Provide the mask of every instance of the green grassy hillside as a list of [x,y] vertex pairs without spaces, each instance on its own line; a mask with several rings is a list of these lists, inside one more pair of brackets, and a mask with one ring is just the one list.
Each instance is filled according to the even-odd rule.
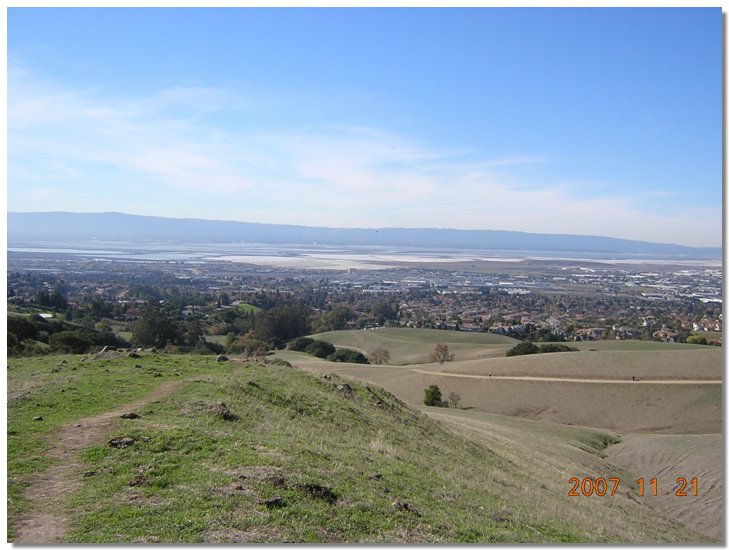
[[[61,540],[77,542],[652,542],[708,540],[659,515],[638,501],[624,496],[576,499],[567,495],[569,477],[616,474],[601,458],[602,447],[616,436],[597,430],[557,428],[534,444],[533,427],[508,426],[505,431],[525,434],[510,440],[467,437],[426,416],[376,386],[309,375],[282,364],[215,363],[211,357],[150,356],[91,361],[79,357],[27,359],[9,360],[8,455],[10,537],[28,517],[48,507],[69,519]],[[85,417],[111,410],[156,388],[168,391],[134,409],[139,419],[110,418],[102,439],[66,455],[76,490],[55,497],[50,483],[41,502],[23,498],[37,485],[37,473],[54,467],[54,460],[45,457]],[[135,440],[130,446],[115,449],[106,442],[123,436]],[[537,468],[523,466],[531,455]]]

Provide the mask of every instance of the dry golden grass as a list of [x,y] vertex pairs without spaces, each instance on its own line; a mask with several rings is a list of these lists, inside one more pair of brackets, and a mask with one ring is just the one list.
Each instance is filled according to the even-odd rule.
[[460,407],[512,416],[602,428],[622,433],[639,432],[670,433],[719,433],[722,428],[721,384],[676,384],[585,383],[566,381],[516,380],[443,376],[436,373],[424,374],[407,367],[390,367],[303,361],[295,364],[314,372],[331,372],[380,385],[410,404],[421,405],[425,389],[432,384],[438,385],[445,397],[452,391],[461,394]]
[[712,347],[676,346],[672,349],[640,350],[619,351],[615,348],[610,351],[589,351],[540,354],[446,363],[441,367],[434,365],[428,369],[444,372],[479,375],[495,375],[611,379],[631,380],[633,376],[640,380],[661,379],[707,379],[720,380],[722,376],[722,349]]
[[[514,498],[531,498],[544,513],[558,515],[585,526],[598,536],[617,524],[621,525],[631,537],[649,532],[659,526],[651,523],[654,511],[680,521],[695,531],[717,539],[721,537],[721,483],[717,475],[721,473],[720,454],[712,454],[712,445],[706,445],[705,459],[708,464],[698,475],[714,483],[714,487],[691,502],[674,496],[662,503],[651,497],[638,498],[634,482],[640,475],[640,468],[630,469],[621,461],[612,460],[611,449],[628,448],[641,452],[629,442],[615,443],[618,437],[615,433],[575,426],[567,426],[473,411],[427,408],[427,415],[439,420],[450,429],[468,439],[485,444],[496,453],[518,466],[531,481],[513,484],[505,491],[514,493]],[[572,485],[569,481],[572,477],[594,479],[598,477],[620,479],[616,495],[567,496]],[[670,443],[666,443],[660,454],[669,461],[676,454]],[[531,491],[529,486],[536,478],[551,497],[547,498],[543,492]],[[637,436],[637,440],[643,437],[675,438],[696,437],[713,439],[721,436]],[[685,467],[690,468],[691,458],[689,453]],[[608,486],[611,491],[613,483],[609,481]],[[645,463],[651,463],[644,454]],[[642,450],[651,451],[645,445]]]
[[[624,441],[607,449],[606,453],[609,461],[630,472],[635,479],[641,477],[645,479],[645,492],[651,495],[644,500],[655,508],[691,527],[698,532],[720,539],[723,532],[722,512],[723,508],[723,451],[722,434],[716,434],[692,435],[632,434],[625,437]],[[688,482],[695,477],[697,496],[693,496],[693,488],[690,484],[685,490],[686,497],[677,496],[676,479],[683,476]],[[656,479],[656,496],[652,495],[653,487],[649,484],[652,478]]]
[[390,353],[390,365],[405,365],[423,363],[430,361],[430,354],[437,343],[445,343],[458,360],[463,360],[504,356],[507,350],[514,346],[518,341],[508,337],[485,333],[474,333],[428,329],[388,328],[382,328],[373,330],[339,331],[327,332],[313,335],[312,337],[330,342],[336,346],[355,349],[367,355],[378,348],[388,349]]

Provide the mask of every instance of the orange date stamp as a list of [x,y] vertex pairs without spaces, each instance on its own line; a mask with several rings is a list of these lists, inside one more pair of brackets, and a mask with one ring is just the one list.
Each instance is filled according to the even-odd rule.
[[[572,476],[568,481],[571,486],[567,496],[615,496],[618,492],[622,478],[612,477],[607,478],[601,477],[594,478],[588,477],[581,478]],[[672,495],[677,497],[698,496],[698,482],[697,478],[688,479],[684,477],[678,477],[672,490],[665,492],[666,496]],[[637,486],[636,496],[659,496],[658,481],[656,477],[646,480],[642,477],[634,481]],[[626,496],[632,495],[631,491],[625,491]]]

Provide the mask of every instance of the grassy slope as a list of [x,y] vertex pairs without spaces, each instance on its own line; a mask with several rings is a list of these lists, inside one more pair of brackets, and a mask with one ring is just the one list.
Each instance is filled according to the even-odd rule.
[[503,356],[507,350],[514,346],[518,341],[509,337],[484,333],[473,333],[427,329],[389,328],[382,328],[377,330],[335,331],[312,335],[312,337],[330,342],[338,347],[354,348],[367,354],[378,348],[388,349],[391,355],[390,364],[403,365],[430,362],[429,354],[437,343],[447,343],[457,360],[461,360]]
[[630,347],[625,349],[615,346],[608,350],[541,354],[446,363],[438,371],[464,374],[551,377],[611,379],[630,380],[633,375],[641,380],[660,379],[722,379],[722,348],[699,346],[682,346],[678,345],[669,350],[664,348],[635,350]]
[[411,404],[421,404],[425,388],[432,384],[438,385],[445,398],[452,391],[461,395],[460,407],[481,411],[561,423],[598,427],[623,433],[642,432],[671,433],[716,433],[722,430],[722,384],[704,385],[660,384],[653,385],[641,384],[580,383],[557,381],[533,381],[443,376],[415,372],[407,367],[339,364],[302,360],[294,363],[313,372],[322,373],[330,372],[379,385]]
[[[75,526],[68,539],[78,542],[164,541],[169,542],[298,542],[575,541],[697,541],[705,539],[653,514],[647,507],[627,498],[590,499],[591,521],[577,511],[585,505],[566,495],[565,475],[604,475],[598,453],[610,434],[574,429],[551,445],[548,437],[535,449],[527,429],[521,449],[501,441],[460,438],[380,389],[352,383],[356,399],[348,399],[331,383],[286,367],[217,365],[208,357],[147,357],[140,360],[123,359],[83,365],[74,358],[58,372],[50,372],[55,358],[9,361],[9,480],[17,496],[25,475],[46,464],[36,459],[53,427],[130,400],[176,374],[183,382],[176,393],[144,408],[140,420],[118,420],[114,435],[134,436],[138,443],[120,451],[101,444],[83,452],[84,468],[96,474],[84,478],[83,487],[67,506]],[[215,416],[210,408],[223,400],[239,418],[229,422]],[[318,497],[314,486],[329,487],[336,497],[334,504]],[[538,471],[523,467],[523,458],[531,453],[542,467]],[[418,513],[394,510],[392,501],[408,502]],[[280,508],[263,504],[275,496],[282,497]],[[32,423],[28,416],[42,414],[48,421]]]
[[[332,365],[325,362],[312,362],[306,358],[286,357],[291,361],[315,372],[335,372],[380,385],[411,404],[419,404],[427,385],[438,384],[446,397],[452,390],[462,396],[461,406],[506,415],[600,427],[622,432],[649,431],[665,433],[713,433],[721,431],[721,385],[682,385],[578,384],[570,382],[546,382],[441,376],[437,373],[461,374],[481,376],[524,376],[631,380],[634,375],[640,380],[661,379],[722,379],[722,349],[715,347],[635,341],[607,341],[575,343],[580,348],[588,351],[532,355],[506,358],[503,354],[513,340],[489,334],[402,329],[380,329],[373,331],[343,331],[317,335],[339,345],[369,350],[392,343],[395,350],[393,364],[400,365],[416,358],[426,364],[415,367],[433,374],[414,372],[403,366]],[[429,364],[428,350],[436,337],[456,339],[463,353],[456,353],[456,360],[443,365]],[[468,360],[463,358],[480,354],[480,358]],[[501,355],[484,358],[490,351]]]
[[[149,356],[135,359],[127,358],[110,361],[89,361],[83,356],[44,356],[42,357],[9,359],[7,384],[8,400],[7,414],[8,492],[8,516],[12,517],[24,511],[27,503],[23,497],[23,490],[31,473],[49,465],[42,452],[50,446],[47,439],[59,427],[81,418],[103,412],[142,396],[161,383],[209,370],[215,358],[202,358]],[[40,415],[43,421],[33,421]]]
[[655,341],[629,340],[599,340],[595,341],[569,342],[568,345],[583,351],[595,350],[600,351],[647,351],[654,350],[658,351],[687,350],[691,349],[695,350],[708,349],[706,345],[686,344],[678,344]]
[[[605,460],[611,451],[624,445],[615,433],[577,426],[569,426],[478,412],[449,409],[434,409],[428,413],[468,439],[496,448],[528,474],[541,480],[554,494],[554,498],[541,500],[539,506],[554,510],[563,501],[571,499],[576,506],[560,508],[560,512],[567,518],[593,528],[597,534],[604,530],[609,523],[616,522],[622,526],[627,536],[638,538],[652,528],[645,523],[649,516],[636,515],[629,523],[620,518],[626,513],[636,514],[625,501],[631,499],[644,505],[655,505],[654,497],[639,497],[635,479],[650,470],[650,457],[644,455],[643,469],[633,463]],[[568,497],[563,488],[571,476],[615,478],[620,479],[616,496]],[[710,495],[702,494],[701,498],[695,498],[692,504],[707,513],[704,518],[720,517],[712,507],[720,496],[721,490]],[[686,510],[676,510],[677,505],[685,504],[674,496],[669,504],[675,508],[662,507],[670,517],[680,520],[687,519]],[[677,438],[686,437],[705,438],[714,436],[653,436]],[[719,538],[717,525],[709,535]],[[607,490],[612,491],[613,484],[609,481]],[[631,492],[632,497],[626,497],[625,491]]]

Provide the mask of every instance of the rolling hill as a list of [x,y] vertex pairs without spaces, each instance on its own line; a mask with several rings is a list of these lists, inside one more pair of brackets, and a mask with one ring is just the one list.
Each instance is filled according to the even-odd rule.
[[334,375],[308,375],[279,361],[217,363],[210,357],[150,355],[135,358],[76,356],[11,359],[8,366],[8,463],[10,539],[19,542],[164,542],[168,543],[347,542],[393,543],[488,542],[694,543],[715,541],[621,491],[611,498],[568,497],[568,477],[623,477],[623,490],[636,491],[629,473],[605,460],[605,447],[618,441],[618,435],[607,430],[550,424],[450,409],[429,409],[426,414],[374,385],[343,380]]
[[[723,532],[722,511],[723,507],[722,396],[723,356],[720,348],[632,341],[574,343],[583,351],[511,357],[504,357],[507,341],[488,341],[480,334],[457,333],[448,344],[462,346],[452,362],[430,364],[427,351],[449,337],[440,331],[417,331],[400,335],[401,328],[382,331],[353,331],[316,335],[340,345],[367,351],[390,344],[396,351],[391,365],[351,365],[311,361],[304,356],[288,355],[291,363],[316,374],[329,373],[381,386],[468,439],[502,445],[511,459],[533,473],[549,467],[549,456],[560,456],[559,464],[573,460],[557,453],[567,433],[601,433],[605,443],[600,455],[603,469],[618,468],[634,480],[659,475],[661,486],[670,493],[642,503],[706,535],[720,540]],[[425,388],[432,384],[438,385],[446,399],[452,392],[458,395],[460,409],[422,407]],[[701,480],[701,495],[691,498],[676,497],[677,477]],[[558,470],[563,483],[573,470],[568,467]]]

